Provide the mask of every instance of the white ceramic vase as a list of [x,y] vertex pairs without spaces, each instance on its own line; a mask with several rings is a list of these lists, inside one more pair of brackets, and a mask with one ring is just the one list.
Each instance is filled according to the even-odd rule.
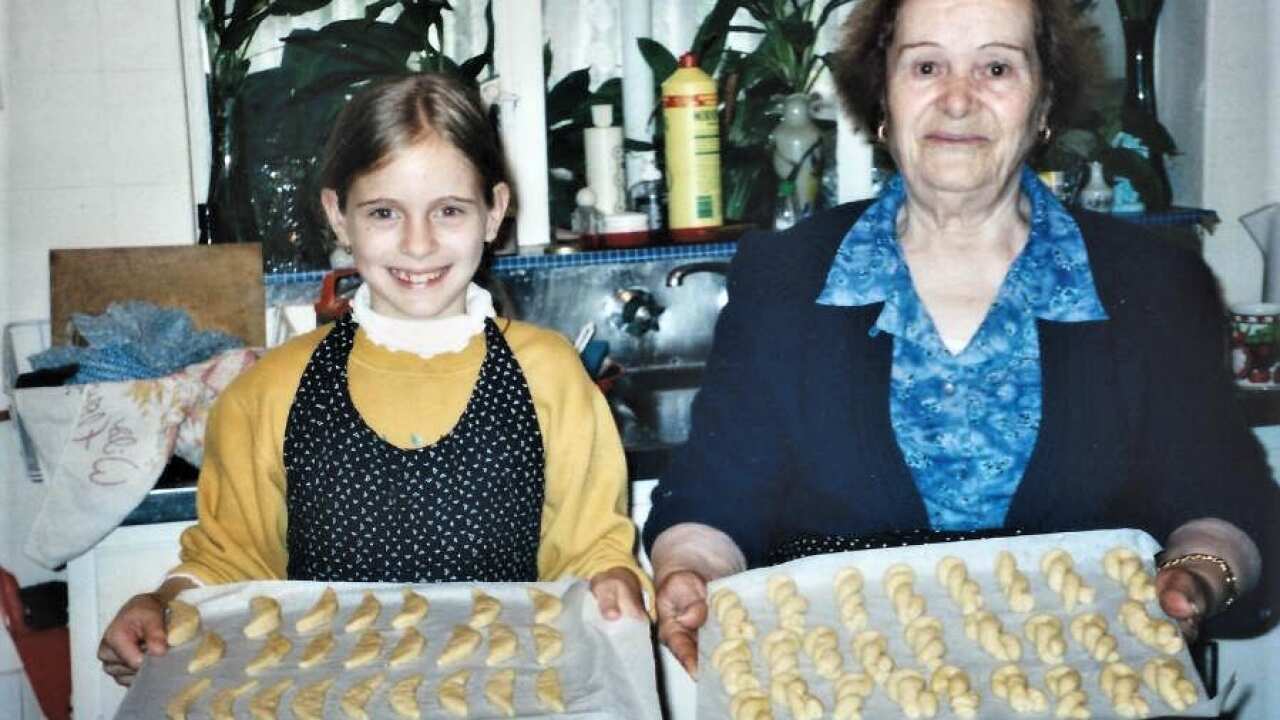
[[787,96],[783,101],[781,119],[773,134],[772,164],[780,179],[794,178],[794,198],[798,211],[806,213],[814,206],[820,187],[818,145],[821,140],[821,132],[810,116],[810,97],[802,92]]
[[1090,165],[1090,174],[1087,184],[1080,190],[1080,204],[1083,208],[1098,212],[1110,212],[1113,196],[1113,191],[1106,181],[1102,165],[1099,161],[1092,161]]

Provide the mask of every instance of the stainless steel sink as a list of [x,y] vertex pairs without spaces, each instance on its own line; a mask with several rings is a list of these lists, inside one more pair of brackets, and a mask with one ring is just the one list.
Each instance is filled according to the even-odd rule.
[[620,376],[609,393],[608,397],[625,446],[629,449],[672,446],[682,444],[689,435],[691,404],[702,383],[704,372],[704,365],[631,368]]

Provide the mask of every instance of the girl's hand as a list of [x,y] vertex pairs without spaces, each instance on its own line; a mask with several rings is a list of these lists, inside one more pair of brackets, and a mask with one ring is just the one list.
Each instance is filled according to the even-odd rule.
[[623,616],[647,620],[640,583],[634,572],[624,567],[615,567],[594,575],[590,580],[590,588],[597,601],[602,616],[607,620],[615,620]]
[[696,677],[698,664],[697,634],[699,629],[706,621],[708,614],[706,582],[699,574],[690,570],[678,570],[665,576],[657,589],[658,634],[660,639],[671,651],[691,676]]
[[113,677],[119,685],[127,686],[131,684],[146,654],[163,656],[168,650],[165,622],[166,600],[158,593],[144,593],[133,597],[123,606],[104,633],[97,654],[105,672]]

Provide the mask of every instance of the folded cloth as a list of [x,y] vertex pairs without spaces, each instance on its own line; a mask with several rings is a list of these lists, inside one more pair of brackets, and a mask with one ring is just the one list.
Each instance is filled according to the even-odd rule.
[[71,319],[77,333],[88,343],[88,347],[56,346],[31,356],[30,361],[36,370],[78,363],[80,369],[70,382],[77,384],[161,377],[176,372],[189,365],[203,361],[223,351],[243,346],[242,340],[221,332],[197,330],[190,316],[184,310],[156,306],[143,300],[110,304],[102,315],[72,314]]
[[263,350],[239,347],[161,378],[16,390],[13,404],[32,438],[48,489],[26,542],[25,553],[44,567],[55,568],[86,551],[113,530],[145,497],[174,453],[196,466],[202,462],[204,431],[209,410],[218,393],[259,357]]

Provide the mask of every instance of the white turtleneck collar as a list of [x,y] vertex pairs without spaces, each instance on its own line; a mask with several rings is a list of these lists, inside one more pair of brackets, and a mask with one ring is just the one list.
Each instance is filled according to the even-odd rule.
[[496,315],[490,293],[472,282],[466,290],[464,314],[432,319],[416,320],[395,318],[376,313],[371,306],[371,294],[367,284],[361,284],[351,302],[353,317],[371,341],[390,350],[408,352],[427,359],[440,354],[462,351],[473,337],[483,331],[485,319]]

